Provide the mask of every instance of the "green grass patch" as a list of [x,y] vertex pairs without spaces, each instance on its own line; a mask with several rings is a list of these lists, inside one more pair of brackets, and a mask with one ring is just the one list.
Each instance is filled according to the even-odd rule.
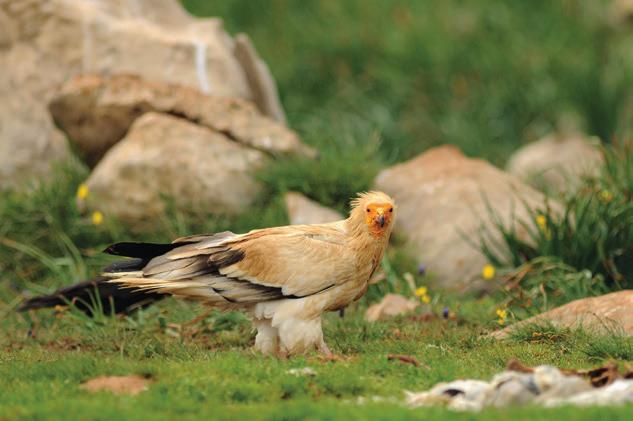
[[[545,310],[553,306],[579,298],[632,287],[633,271],[633,175],[633,146],[630,142],[604,149],[605,165],[597,176],[586,178],[577,192],[571,192],[563,201],[561,207],[554,203],[546,203],[539,209],[528,209],[529,221],[516,221],[506,227],[494,213],[490,211],[501,237],[500,242],[495,243],[482,234],[481,247],[491,263],[502,270],[508,301],[518,311],[525,313]],[[518,234],[526,231],[528,236]]]
[[[438,382],[459,378],[487,379],[504,368],[509,359],[516,358],[529,365],[550,364],[565,367],[588,368],[607,358],[631,359],[631,355],[590,355],[585,347],[562,346],[570,340],[524,341],[493,341],[484,336],[490,329],[485,316],[495,307],[491,299],[458,310],[458,319],[426,322],[405,317],[368,325],[362,318],[363,307],[352,308],[343,319],[333,313],[325,318],[325,334],[333,351],[347,358],[337,362],[324,362],[315,355],[284,360],[260,356],[250,349],[254,339],[249,324],[239,317],[213,313],[203,320],[188,324],[202,309],[197,305],[170,300],[128,317],[108,317],[93,323],[66,312],[59,314],[47,311],[24,315],[11,313],[0,320],[1,329],[8,334],[0,339],[0,376],[3,382],[3,392],[0,396],[0,415],[9,418],[37,418],[56,419],[72,417],[96,419],[156,417],[160,419],[211,417],[215,419],[250,416],[258,419],[297,418],[336,419],[344,417],[382,419],[392,418],[439,419],[447,416],[473,418],[470,414],[454,414],[439,408],[409,409],[403,406],[404,390],[424,390]],[[142,374],[153,379],[148,391],[136,396],[116,396],[106,392],[92,394],[80,389],[80,383],[97,376]],[[510,409],[484,411],[477,419],[487,419],[513,413],[520,418],[572,416],[583,420],[587,409]],[[422,363],[420,367],[386,359],[388,354],[404,354],[412,356]],[[630,407],[602,409],[604,416],[619,420]],[[296,376],[288,373],[289,368],[313,367],[317,376]]]

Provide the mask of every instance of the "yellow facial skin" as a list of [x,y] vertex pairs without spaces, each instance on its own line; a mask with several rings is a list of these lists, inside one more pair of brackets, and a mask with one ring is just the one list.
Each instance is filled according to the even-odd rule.
[[377,236],[382,235],[389,228],[393,218],[393,205],[386,203],[369,204],[366,209],[366,217],[365,221],[370,230],[371,233]]

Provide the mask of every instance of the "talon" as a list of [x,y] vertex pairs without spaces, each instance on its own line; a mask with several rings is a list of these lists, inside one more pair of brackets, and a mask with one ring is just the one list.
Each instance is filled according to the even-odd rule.
[[319,355],[318,359],[323,362],[335,362],[344,361],[348,359],[346,357],[333,354],[327,355]]
[[322,342],[318,345],[318,351],[326,357],[333,357],[333,354],[327,345],[324,341],[320,341]]

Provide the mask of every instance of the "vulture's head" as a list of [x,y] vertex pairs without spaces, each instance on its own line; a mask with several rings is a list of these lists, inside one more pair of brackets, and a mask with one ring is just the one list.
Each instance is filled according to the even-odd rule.
[[376,237],[389,237],[395,220],[396,208],[394,200],[385,193],[377,191],[372,191],[365,193],[360,193],[357,198],[352,201],[352,209],[350,218],[355,224],[364,228],[372,235]]

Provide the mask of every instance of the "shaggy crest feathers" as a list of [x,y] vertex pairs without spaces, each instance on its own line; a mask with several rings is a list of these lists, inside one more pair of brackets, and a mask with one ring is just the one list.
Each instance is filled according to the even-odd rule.
[[390,204],[395,205],[394,201],[391,197],[384,193],[380,191],[370,191],[368,192],[364,192],[358,193],[356,198],[352,199],[350,202],[351,211],[357,208],[372,202],[379,203],[392,203]]

